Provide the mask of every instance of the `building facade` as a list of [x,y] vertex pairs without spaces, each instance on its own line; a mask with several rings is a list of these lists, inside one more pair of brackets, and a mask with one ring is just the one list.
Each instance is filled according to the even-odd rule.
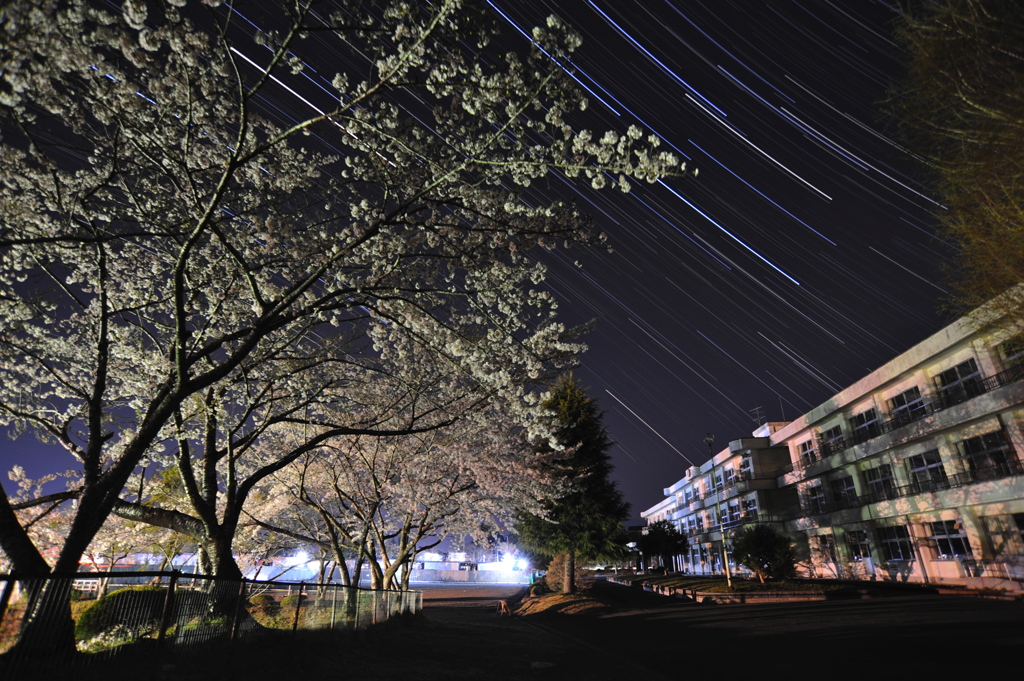
[[664,490],[665,500],[641,514],[649,523],[666,518],[690,538],[689,555],[676,557],[676,569],[697,574],[721,573],[723,531],[727,547],[732,531],[752,522],[770,522],[793,539],[801,559],[798,568],[805,576],[853,579],[878,579],[1019,588],[1024,575],[1024,337],[966,317],[940,331],[792,422],[765,424],[749,438],[737,440]]

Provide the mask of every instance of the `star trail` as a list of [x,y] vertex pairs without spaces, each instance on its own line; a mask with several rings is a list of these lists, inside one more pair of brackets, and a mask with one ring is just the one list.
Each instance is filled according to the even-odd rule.
[[488,3],[522,40],[550,13],[558,14],[584,37],[572,64],[605,128],[641,125],[686,158],[697,176],[638,186],[625,197],[552,180],[546,191],[563,195],[569,190],[608,236],[614,252],[558,254],[550,259],[551,282],[569,322],[597,318],[597,329],[585,339],[590,348],[576,374],[602,404],[615,447],[616,478],[637,513],[662,498],[661,489],[682,476],[688,462],[706,459],[704,434],[714,432],[719,443],[750,435],[758,419],[787,421],[803,413],[944,325],[935,311],[943,291],[940,272],[947,248],[930,229],[936,202],[914,177],[914,159],[894,140],[883,102],[903,71],[903,54],[890,34],[897,10],[883,1],[849,7],[830,2],[660,2],[587,0],[573,3],[493,1]]

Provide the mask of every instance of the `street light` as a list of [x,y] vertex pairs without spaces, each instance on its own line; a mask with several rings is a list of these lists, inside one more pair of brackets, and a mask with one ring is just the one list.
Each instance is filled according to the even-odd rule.
[[708,448],[710,457],[713,465],[712,472],[711,481],[715,488],[716,498],[716,514],[721,535],[721,544],[723,564],[727,582],[727,589],[732,590],[731,573],[729,565],[726,547],[726,534],[721,512],[721,489],[725,485],[719,486],[716,477],[717,466],[714,459],[713,447],[714,439],[714,434],[709,432],[704,436],[704,441]]

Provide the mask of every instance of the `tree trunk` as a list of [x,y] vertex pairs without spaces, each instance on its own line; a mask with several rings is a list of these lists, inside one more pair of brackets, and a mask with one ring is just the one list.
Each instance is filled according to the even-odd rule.
[[94,520],[102,511],[94,511],[99,503],[96,494],[86,494],[80,499],[78,512],[68,531],[59,557],[52,571],[31,575],[40,579],[30,581],[26,589],[29,601],[22,623],[19,639],[15,647],[18,655],[24,654],[39,659],[69,657],[75,654],[74,622],[71,617],[70,596],[73,577],[78,571],[79,562],[103,521]]
[[575,573],[576,555],[573,551],[566,554],[564,564],[563,587],[562,594],[575,594]]
[[70,603],[71,578],[50,578],[36,580],[25,589],[28,596],[28,603],[22,622],[18,644],[4,656],[25,656],[30,659],[50,659],[70,657],[75,653],[74,623],[71,616]]

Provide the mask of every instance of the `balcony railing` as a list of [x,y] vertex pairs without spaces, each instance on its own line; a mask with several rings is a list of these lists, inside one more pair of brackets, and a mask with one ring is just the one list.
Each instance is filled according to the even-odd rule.
[[797,470],[802,470],[847,448],[860,444],[918,421],[950,407],[960,404],[976,396],[990,392],[1004,386],[1024,380],[1024,363],[1019,363],[993,376],[983,377],[979,375],[976,380],[958,384],[954,388],[941,392],[933,402],[922,402],[912,410],[902,410],[892,413],[888,419],[875,421],[871,426],[856,430],[847,437],[840,437],[825,441],[819,441],[817,450],[811,450],[810,455],[781,469],[780,474],[785,474]]
[[802,515],[813,516],[820,515],[928,492],[934,492],[981,482],[991,481],[1015,476],[1024,475],[1024,465],[1018,459],[1010,459],[1004,462],[983,467],[972,467],[965,471],[942,478],[921,479],[904,486],[883,487],[863,495],[844,495],[839,499],[823,500],[819,497],[804,496],[801,503]]

